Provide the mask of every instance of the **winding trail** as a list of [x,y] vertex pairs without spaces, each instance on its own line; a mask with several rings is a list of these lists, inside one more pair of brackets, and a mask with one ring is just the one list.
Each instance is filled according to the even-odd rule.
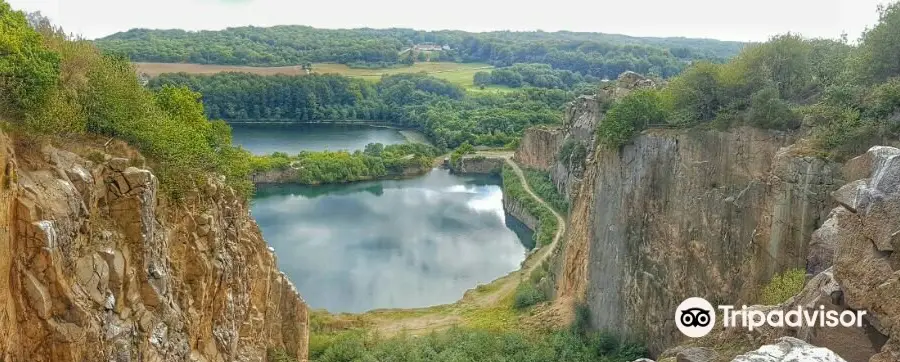
[[512,159],[513,151],[479,151],[476,155],[503,158],[520,180],[526,192],[543,206],[550,210],[556,219],[558,227],[551,243],[540,248],[527,257],[519,269],[495,280],[488,284],[467,291],[461,299],[455,303],[424,308],[408,309],[392,309],[376,310],[365,313],[362,316],[371,323],[372,329],[384,337],[404,333],[415,335],[425,334],[432,331],[446,329],[456,325],[466,324],[473,315],[495,308],[509,308],[502,303],[511,299],[519,283],[545,262],[556,248],[565,234],[566,226],[564,217],[554,209],[531,189],[521,168]]

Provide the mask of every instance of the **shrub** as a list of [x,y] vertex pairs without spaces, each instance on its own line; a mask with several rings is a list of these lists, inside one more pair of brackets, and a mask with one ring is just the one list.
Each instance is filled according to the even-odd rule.
[[606,114],[605,118],[599,123],[597,131],[600,143],[608,147],[614,148],[622,146],[631,140],[637,133],[653,124],[661,124],[665,122],[669,114],[667,108],[663,105],[663,101],[658,92],[654,90],[643,89],[632,92],[614,104]]
[[530,283],[526,282],[521,282],[517,288],[514,298],[514,307],[517,309],[524,309],[530,307],[547,300],[547,296],[545,295]]
[[767,305],[776,305],[783,302],[797,294],[803,289],[806,279],[805,269],[800,268],[788,270],[780,274],[775,275],[768,284],[764,286],[760,295],[760,303]]
[[267,351],[267,362],[297,362],[297,360],[289,355],[282,349],[269,348]]
[[12,9],[5,1],[0,1],[0,28],[3,34],[0,38],[0,94],[0,115],[22,120],[27,113],[35,111],[45,103],[51,91],[56,85],[59,75],[59,54],[43,46],[42,37],[30,27],[23,13]]
[[753,94],[751,98],[750,108],[748,114],[748,118],[751,124],[758,127],[765,128],[786,130],[795,129],[800,126],[800,121],[798,115],[792,111],[789,105],[778,96],[778,90],[772,87],[767,87]]

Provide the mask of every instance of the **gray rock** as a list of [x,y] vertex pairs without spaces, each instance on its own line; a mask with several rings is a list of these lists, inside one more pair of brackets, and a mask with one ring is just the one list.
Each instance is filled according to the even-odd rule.
[[841,215],[852,213],[844,207],[837,207],[831,211],[827,219],[820,228],[813,232],[809,245],[809,252],[807,258],[807,273],[814,275],[818,274],[831,267],[834,262],[834,254],[839,242],[839,233],[838,220]]
[[797,361],[810,362],[846,362],[845,360],[833,352],[825,348],[816,347],[793,337],[781,337],[776,344],[765,345],[756,350],[735,357],[731,362],[793,362]]
[[681,350],[676,356],[676,362],[713,362],[719,360],[719,356],[713,349],[702,347],[692,347]]
[[108,161],[109,166],[113,171],[121,172],[128,168],[130,164],[131,160],[124,158],[113,158]]
[[856,212],[861,202],[861,198],[864,197],[864,193],[867,184],[867,180],[863,179],[846,184],[832,193],[832,197],[839,203],[851,211]]

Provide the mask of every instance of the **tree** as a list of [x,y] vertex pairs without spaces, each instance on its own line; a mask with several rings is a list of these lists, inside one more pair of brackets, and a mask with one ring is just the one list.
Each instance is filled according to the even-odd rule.
[[9,4],[4,1],[0,1],[0,27],[2,31],[0,38],[0,103],[0,115],[5,115],[20,120],[29,112],[37,110],[47,99],[50,92],[56,84],[59,77],[59,67],[60,59],[58,54],[42,46],[42,37],[29,26],[25,16],[22,12],[12,10]]
[[855,58],[854,65],[856,76],[860,80],[868,84],[882,82],[892,77],[900,76],[900,2],[895,2],[886,6],[880,5],[878,9],[879,21],[875,27],[864,32],[860,40],[859,53]]

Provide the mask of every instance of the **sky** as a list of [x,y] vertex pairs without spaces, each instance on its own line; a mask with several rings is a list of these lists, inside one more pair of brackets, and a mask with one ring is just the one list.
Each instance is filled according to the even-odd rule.
[[513,30],[528,31],[539,30],[550,31],[565,30],[612,33],[639,36],[679,36],[742,41],[763,41],[773,35],[789,32],[799,33],[808,37],[838,38],[844,32],[854,41],[863,30],[877,21],[876,6],[886,0],[554,0],[550,1],[518,0],[457,0],[446,2],[414,0],[351,0],[329,1],[271,0],[7,0],[15,9],[41,12],[67,31],[92,39],[135,28],[202,30],[215,30],[238,26],[308,25],[319,28],[383,28],[398,27],[428,30],[452,29],[470,31]]

